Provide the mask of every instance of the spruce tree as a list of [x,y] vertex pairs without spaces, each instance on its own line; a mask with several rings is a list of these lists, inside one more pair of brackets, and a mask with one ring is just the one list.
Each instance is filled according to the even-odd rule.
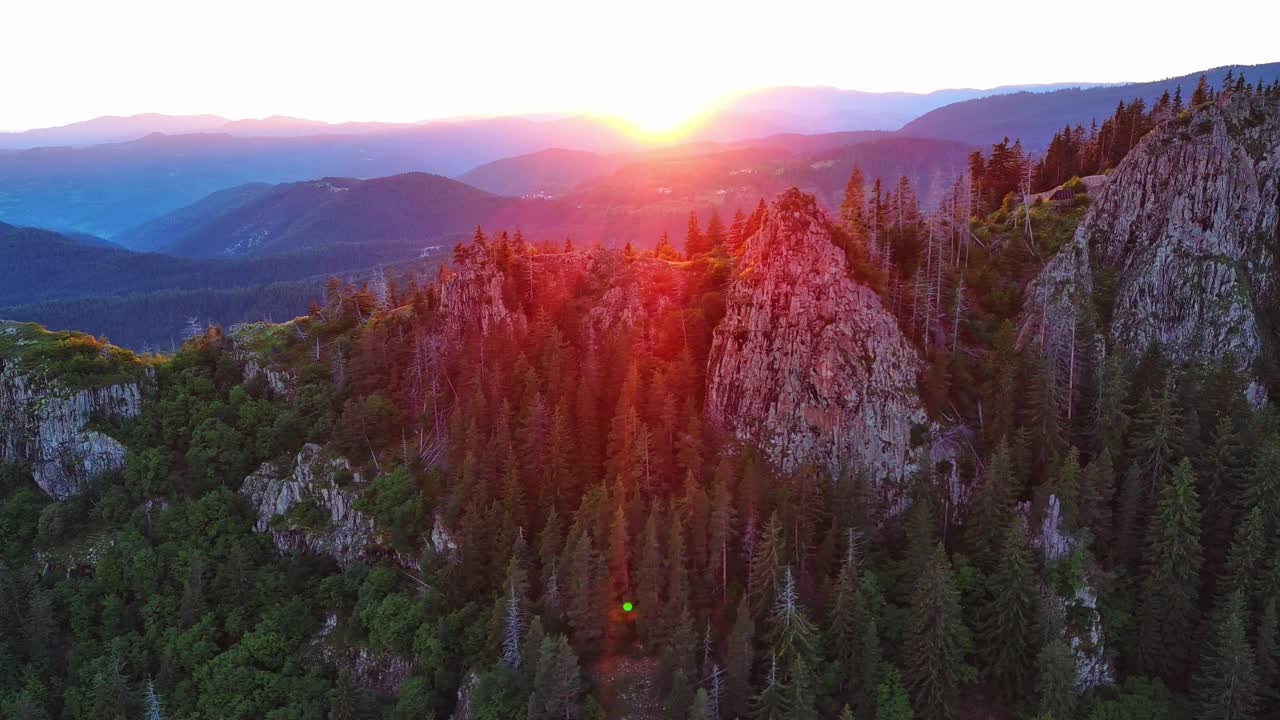
[[696,213],[691,211],[688,220],[685,243],[685,255],[687,259],[691,259],[697,255],[705,253],[708,249],[705,238],[700,228],[698,219]]
[[658,537],[658,506],[654,502],[649,509],[641,538],[640,561],[636,576],[638,610],[637,629],[641,641],[652,647],[661,643],[663,625],[661,621],[663,610],[661,601],[666,571],[664,564],[665,559]]
[[755,626],[746,597],[739,599],[736,617],[727,640],[725,678],[726,700],[724,704],[728,717],[739,717],[744,715],[748,708],[748,700],[752,697],[751,686],[751,673],[753,662],[753,646],[755,631]]
[[778,660],[776,656],[771,656],[765,678],[764,685],[759,694],[752,698],[749,716],[753,720],[789,720],[790,708],[787,704],[788,696],[788,689],[785,685],[778,666]]
[[790,666],[793,659],[809,660],[813,655],[816,639],[816,631],[801,605],[795,579],[790,566],[786,566],[782,572],[776,599],[770,614],[768,638],[771,645],[773,655]]
[[992,565],[1004,538],[1009,521],[1014,515],[1013,467],[1007,441],[1001,439],[987,466],[984,479],[968,507],[969,517],[965,529],[966,544],[979,565],[988,568]]
[[1258,680],[1254,652],[1247,639],[1246,628],[1248,615],[1243,594],[1233,591],[1215,611],[1212,625],[1192,687],[1198,710],[1197,718],[1205,720],[1253,720],[1257,708]]
[[1200,525],[1200,509],[1190,462],[1184,459],[1160,490],[1148,537],[1145,566],[1138,617],[1139,647],[1138,663],[1142,671],[1160,677],[1172,685],[1183,686],[1192,660],[1195,632],[1198,620],[1199,573],[1201,568]]
[[1006,702],[1027,696],[1037,644],[1036,639],[1038,600],[1032,554],[1021,519],[1015,518],[1009,522],[996,566],[987,580],[986,600],[980,610],[979,650],[995,686]]
[[1095,547],[1105,550],[1108,554],[1114,536],[1112,507],[1116,491],[1115,471],[1110,448],[1105,448],[1086,467],[1083,473],[1083,488],[1080,509],[1079,525],[1092,531]]
[[1268,537],[1280,530],[1280,435],[1271,434],[1261,443],[1256,452],[1252,466],[1238,499],[1238,507],[1242,509],[1258,507],[1261,511],[1264,530]]
[[748,581],[748,596],[755,616],[760,618],[777,596],[777,584],[781,559],[784,553],[781,523],[776,511],[771,514],[758,540],[751,560]]
[[903,686],[900,673],[896,668],[890,666],[886,671],[877,689],[875,715],[876,720],[913,720],[914,714],[907,691]]
[[1278,617],[1277,599],[1273,596],[1267,599],[1262,614],[1262,619],[1258,627],[1255,654],[1259,689],[1258,696],[1258,706],[1264,709],[1259,717],[1268,720],[1280,716],[1280,623]]
[[1072,651],[1064,634],[1060,608],[1049,608],[1045,614],[1041,645],[1035,660],[1037,679],[1038,716],[1044,718],[1073,718],[1076,701],[1076,666]]
[[1157,488],[1174,468],[1174,464],[1181,453],[1182,421],[1177,404],[1173,378],[1167,376],[1160,391],[1147,395],[1140,407],[1131,439],[1135,459],[1148,481],[1150,488]]
[[964,653],[969,641],[961,616],[959,594],[954,585],[951,564],[942,545],[938,543],[919,577],[912,594],[903,652],[905,681],[912,699],[912,705],[924,720],[946,720],[952,717],[958,701],[959,688],[964,672]]
[[1264,534],[1262,510],[1255,506],[1248,513],[1237,527],[1235,537],[1228,552],[1224,577],[1217,591],[1224,596],[1239,592],[1243,596],[1247,608],[1260,587],[1266,559],[1266,538]]

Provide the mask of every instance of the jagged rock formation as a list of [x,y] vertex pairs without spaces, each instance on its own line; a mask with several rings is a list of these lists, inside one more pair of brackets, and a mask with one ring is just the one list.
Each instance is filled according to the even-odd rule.
[[[1042,584],[1042,595],[1057,604],[1056,610],[1074,621],[1064,627],[1076,665],[1076,687],[1082,691],[1114,682],[1114,669],[1106,653],[1101,615],[1098,608],[1098,593],[1090,582],[1086,572],[1085,582],[1068,598],[1059,598]],[[1064,527],[1060,500],[1054,495],[1049,495],[1039,527],[1030,533],[1031,543],[1046,564],[1069,557],[1082,543]],[[1021,503],[1019,509],[1026,524],[1031,525],[1032,513],[1030,503]]]
[[459,246],[454,252],[452,269],[442,268],[440,276],[440,302],[445,321],[445,335],[451,341],[461,339],[468,329],[477,328],[483,335],[506,323],[512,323],[523,319],[520,315],[509,308],[504,295],[505,276],[497,261],[492,246],[487,243],[472,242]]
[[[41,489],[51,497],[61,500],[78,494],[86,482],[124,466],[125,448],[112,437],[92,427],[93,420],[115,420],[134,417],[141,411],[143,394],[140,381],[122,382],[90,387],[69,387],[62,379],[39,368],[25,365],[19,357],[0,354],[0,461],[26,466]],[[0,323],[0,332],[14,340],[25,330],[16,324]]]
[[[292,469],[288,471],[271,462],[265,463],[245,479],[239,491],[257,515],[255,531],[270,533],[277,548],[287,552],[309,552],[332,557],[344,567],[358,561],[396,555],[380,543],[380,534],[373,519],[353,507],[364,479],[345,458],[325,454],[317,444],[307,444],[296,455]],[[402,558],[394,557],[398,561],[412,565]]]
[[846,271],[844,253],[832,243],[828,222],[812,197],[792,188],[774,201],[760,230],[746,241],[740,268],[728,292],[726,314],[714,333],[707,375],[706,413],[709,421],[737,439],[755,443],[784,471],[811,462],[833,469],[861,468],[880,485],[882,501],[894,502],[899,481],[913,471],[920,453],[911,436],[928,423],[916,389],[922,360],[873,290],[854,281]]
[[1227,359],[1255,373],[1250,396],[1257,403],[1265,396],[1253,361],[1276,352],[1278,336],[1274,307],[1278,288],[1275,249],[1280,233],[1280,109],[1274,99],[1236,94],[1199,108],[1186,117],[1165,122],[1140,142],[1093,197],[1093,205],[1073,238],[1030,284],[1022,340],[1039,344],[1051,355],[1062,356],[1081,340],[1075,333],[1077,318],[1091,300],[1099,307],[1104,325],[1098,329],[1117,347],[1140,352],[1156,341],[1173,361]]

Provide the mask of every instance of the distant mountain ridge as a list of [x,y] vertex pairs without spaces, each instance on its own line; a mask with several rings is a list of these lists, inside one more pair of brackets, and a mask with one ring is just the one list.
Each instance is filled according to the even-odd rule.
[[999,142],[1003,138],[1020,138],[1027,149],[1044,149],[1054,133],[1067,124],[1089,126],[1094,118],[1100,122],[1112,113],[1120,102],[1129,103],[1134,97],[1142,97],[1149,107],[1163,92],[1173,93],[1180,85],[1184,101],[1189,99],[1202,74],[1214,88],[1220,86],[1228,71],[1237,77],[1242,73],[1251,84],[1261,80],[1268,84],[1280,77],[1280,62],[1253,66],[1233,65],[1155,81],[1076,89],[1063,89],[1039,93],[1019,92],[966,100],[934,109],[907,123],[899,132],[904,135],[947,139],[981,145]]
[[[735,96],[699,126],[695,138],[728,141],[785,132],[809,134],[845,130],[894,130],[919,114],[943,105],[982,96],[1025,91],[1037,92],[1065,87],[1092,87],[1096,83],[1058,83],[1039,85],[1014,85],[983,89],[963,88],[939,90],[927,93],[872,92],[826,87],[789,86],[764,89]],[[38,128],[17,132],[0,132],[0,150],[19,150],[57,146],[82,146],[135,140],[154,133],[175,134],[219,133],[242,137],[280,137],[314,135],[343,135],[406,131],[437,126],[473,124],[493,120],[557,121],[584,117],[563,114],[527,115],[486,118],[462,118],[412,122],[330,122],[280,115],[235,120],[212,114],[184,115],[146,113],[127,116],[103,116],[59,126]],[[777,121],[769,122],[759,115],[784,113]],[[734,123],[727,118],[736,115],[751,121]]]

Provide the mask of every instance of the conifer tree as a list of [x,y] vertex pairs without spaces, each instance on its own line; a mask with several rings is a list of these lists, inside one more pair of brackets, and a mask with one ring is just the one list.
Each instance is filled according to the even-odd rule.
[[666,609],[668,619],[675,618],[682,609],[687,609],[690,601],[689,577],[686,565],[688,553],[685,548],[684,528],[679,512],[672,512],[667,542],[666,555],[668,566]]
[[640,562],[637,572],[637,597],[639,613],[637,619],[637,629],[641,640],[650,645],[658,645],[661,640],[662,623],[661,619],[663,612],[661,601],[666,570],[663,565],[664,557],[658,537],[658,509],[655,503],[650,505],[641,539]]
[[746,225],[747,221],[746,216],[740,208],[735,213],[734,217],[729,229],[726,240],[728,248],[732,256],[737,256],[741,255],[746,238]]
[[728,717],[739,717],[744,715],[748,708],[748,700],[751,696],[751,672],[754,655],[753,645],[755,632],[755,626],[746,597],[739,599],[736,617],[727,641],[725,676],[726,700],[724,704]]
[[868,717],[875,717],[879,682],[881,675],[881,666],[882,656],[877,623],[874,614],[868,613],[868,620],[862,628],[862,641],[858,661],[859,676],[855,694],[856,706],[862,715]]
[[755,615],[759,618],[777,597],[777,584],[782,557],[785,551],[780,520],[775,510],[771,515],[756,544],[755,551],[751,560],[748,582],[748,596]]
[[1077,527],[1079,522],[1079,508],[1081,492],[1081,472],[1079,464],[1079,451],[1074,447],[1070,447],[1056,473],[1052,478],[1051,491],[1058,498],[1063,515],[1070,527]]
[[685,255],[687,259],[691,259],[697,255],[704,253],[709,249],[707,245],[706,240],[700,228],[698,219],[696,213],[691,211],[688,220],[685,243]]
[[961,616],[958,593],[953,582],[951,564],[942,545],[938,544],[918,578],[912,595],[903,652],[906,685],[910,692],[913,707],[924,720],[946,720],[952,717],[958,701],[959,686],[964,673],[964,653],[969,641]]
[[914,714],[908,694],[902,683],[901,675],[897,669],[891,666],[886,671],[883,679],[877,689],[875,716],[876,720],[913,720]]
[[865,183],[861,169],[855,165],[845,189],[840,208],[840,219],[842,227],[848,235],[850,240],[859,243],[864,243],[867,237],[868,225],[866,215],[866,196]]
[[1200,512],[1193,471],[1185,458],[1175,470],[1172,478],[1159,490],[1156,509],[1148,535],[1145,570],[1142,582],[1141,603],[1138,613],[1139,650],[1138,661],[1142,671],[1155,675],[1176,686],[1184,684],[1191,664],[1198,615],[1199,575],[1201,566],[1200,527]]
[[790,566],[785,566],[782,572],[775,601],[770,614],[768,638],[771,644],[773,655],[790,666],[794,658],[799,658],[803,661],[812,657],[816,639],[816,631],[801,605],[795,579]]
[[1037,645],[1036,632],[1038,601],[1031,551],[1021,519],[1013,518],[1008,524],[996,566],[987,581],[986,599],[980,611],[979,649],[995,687],[1006,701],[1013,701],[1028,694],[1032,664]]
[[725,228],[717,210],[713,208],[705,233],[704,242],[707,251],[713,251],[724,246],[726,242],[726,233]]
[[1141,405],[1134,426],[1132,441],[1136,462],[1140,466],[1152,489],[1158,488],[1173,469],[1176,459],[1181,455],[1182,420],[1178,410],[1174,385],[1172,377],[1166,377],[1163,387],[1157,392],[1148,395]]
[[966,543],[980,566],[988,567],[992,564],[1002,543],[1010,519],[1014,512],[1013,470],[1008,444],[1003,438],[997,446],[986,469],[984,479],[969,505],[969,517],[965,530]]
[[1116,490],[1115,471],[1110,448],[1105,447],[1083,470],[1083,484],[1080,503],[1079,524],[1092,532],[1096,548],[1110,548],[1113,536],[1113,513],[1112,508]]
[[727,484],[723,478],[717,478],[712,487],[709,510],[707,535],[708,555],[706,566],[705,581],[706,586],[715,588],[722,598],[728,589],[728,577],[729,545],[734,532],[733,524],[735,519],[733,503]]
[[810,666],[801,655],[792,655],[788,671],[788,681],[785,686],[785,698],[784,703],[787,708],[785,717],[789,720],[818,720],[815,693],[813,688],[814,680]]
[[1269,720],[1280,715],[1280,623],[1278,619],[1277,598],[1273,596],[1266,600],[1257,634],[1255,659],[1257,667],[1258,685],[1258,707],[1263,708],[1260,718]]
[[713,720],[713,715],[710,710],[710,700],[706,689],[702,688],[698,688],[694,695],[693,702],[688,714],[688,720]]
[[589,533],[582,532],[577,522],[571,532],[571,541],[566,543],[567,561],[563,563],[568,574],[565,585],[567,597],[566,615],[573,629],[576,642],[591,643],[602,637],[604,617],[597,611],[600,607],[599,590],[596,584],[599,561]]
[[1262,512],[1255,505],[1236,528],[1236,534],[1227,556],[1225,574],[1218,588],[1218,593],[1224,596],[1239,592],[1245,602],[1246,610],[1260,586],[1266,558],[1266,538],[1264,533]]
[[1257,507],[1261,512],[1264,531],[1268,537],[1280,530],[1280,436],[1271,433],[1258,447],[1251,470],[1248,475],[1239,498],[1238,506],[1242,509]]
[[789,720],[790,708],[787,703],[787,689],[779,671],[777,656],[771,656],[763,686],[760,692],[752,699],[750,713],[751,720]]
[[1248,615],[1243,594],[1238,591],[1227,596],[1214,613],[1214,618],[1193,684],[1193,692],[1199,711],[1196,717],[1206,720],[1250,720],[1255,717],[1257,706],[1258,680],[1254,653],[1247,639],[1246,628]]
[[1035,661],[1037,676],[1038,716],[1042,718],[1072,718],[1077,701],[1076,690],[1076,667],[1071,648],[1065,636],[1059,608],[1051,608],[1046,612],[1042,643]]

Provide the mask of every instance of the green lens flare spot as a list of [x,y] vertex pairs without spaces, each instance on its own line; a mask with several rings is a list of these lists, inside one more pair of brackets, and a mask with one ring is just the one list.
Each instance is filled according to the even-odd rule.
[[633,602],[627,601],[622,603],[622,608],[625,612],[630,613],[633,609]]

